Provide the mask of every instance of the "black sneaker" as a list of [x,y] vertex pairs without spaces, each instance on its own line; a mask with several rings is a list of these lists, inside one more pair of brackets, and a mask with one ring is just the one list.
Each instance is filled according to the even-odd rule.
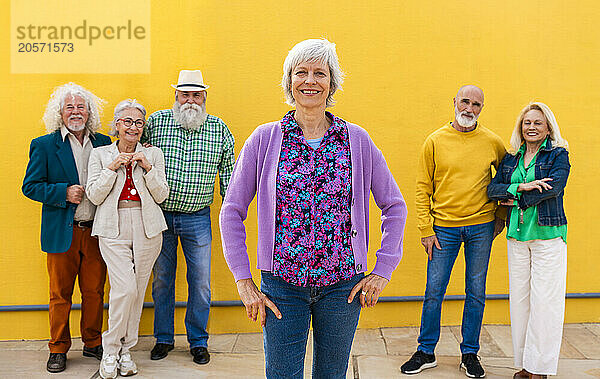
[[480,363],[480,359],[477,354],[472,353],[462,354],[462,357],[460,367],[461,369],[465,369],[465,373],[467,377],[474,378],[485,378],[485,372]]
[[420,372],[425,369],[436,367],[437,365],[436,359],[434,354],[427,354],[419,350],[417,350],[408,361],[401,366],[401,372],[405,374],[416,374]]

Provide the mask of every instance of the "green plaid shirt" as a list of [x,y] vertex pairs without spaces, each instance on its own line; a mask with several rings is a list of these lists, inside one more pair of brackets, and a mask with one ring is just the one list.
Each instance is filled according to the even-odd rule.
[[142,140],[160,148],[165,155],[166,176],[170,191],[168,199],[161,204],[162,210],[188,213],[195,212],[213,203],[214,185],[217,172],[219,176],[220,194],[224,197],[232,173],[235,160],[234,151],[234,138],[224,122],[217,117],[209,115],[204,123],[198,131],[184,129],[173,117],[172,109],[158,111],[149,116]]

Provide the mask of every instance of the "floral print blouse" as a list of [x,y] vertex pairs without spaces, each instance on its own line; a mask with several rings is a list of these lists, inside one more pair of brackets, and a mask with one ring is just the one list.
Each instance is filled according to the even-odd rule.
[[333,122],[316,150],[310,147],[294,117],[294,111],[289,111],[281,121],[283,138],[278,167],[276,186],[276,201],[275,238],[273,262],[273,274],[293,285],[307,287],[317,287],[330,285],[342,280],[350,279],[355,274],[353,253],[351,243],[351,215],[350,211],[352,194],[351,181],[351,162],[348,132],[345,121],[326,111],[326,116]]

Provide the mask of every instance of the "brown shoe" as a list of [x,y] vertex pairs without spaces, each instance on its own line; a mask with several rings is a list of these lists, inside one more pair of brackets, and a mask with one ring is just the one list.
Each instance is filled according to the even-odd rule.
[[528,378],[535,379],[547,379],[547,375],[535,374],[530,374],[530,377]]
[[518,372],[517,372],[513,375],[513,379],[526,379],[530,378],[530,373],[524,369],[523,369]]

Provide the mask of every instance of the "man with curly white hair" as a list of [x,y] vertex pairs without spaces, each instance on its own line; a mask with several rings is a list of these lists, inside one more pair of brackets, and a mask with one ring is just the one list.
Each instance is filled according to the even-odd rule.
[[112,143],[109,137],[98,133],[103,101],[86,89],[74,83],[68,83],[56,88],[49,101],[43,119],[49,134],[31,140],[29,160],[22,188],[24,195],[31,199],[42,203],[41,248],[47,255],[50,299],[49,304],[50,334],[49,348],[50,354],[47,364],[47,371],[55,373],[66,369],[66,355],[71,345],[69,318],[75,281],[77,276],[82,299],[80,328],[83,342],[83,355],[100,359],[102,355],[101,333],[103,313],[104,286],[106,275],[106,267],[99,250],[97,239],[91,236],[91,229],[96,208],[85,195],[87,176],[88,159],[93,148]]

